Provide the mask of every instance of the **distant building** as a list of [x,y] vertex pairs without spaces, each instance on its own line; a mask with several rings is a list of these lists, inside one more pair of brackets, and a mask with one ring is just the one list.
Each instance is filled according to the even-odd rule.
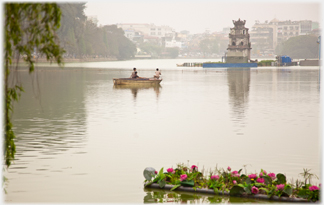
[[[125,31],[127,30],[131,30],[142,33],[145,36],[151,36],[160,38],[165,37],[172,37],[175,30],[168,26],[157,26],[153,24],[145,24],[127,23],[120,23],[116,25],[118,26],[116,27],[121,28]],[[134,39],[127,37],[131,40],[133,40]]]
[[142,24],[130,23],[126,24],[125,23],[121,24],[117,24],[117,27],[123,29],[126,37],[134,42],[138,43],[143,42],[148,42],[163,46],[164,47],[174,47],[183,48],[187,47],[187,42],[183,40],[187,38],[189,34],[189,31],[183,31],[179,33],[176,33],[173,28],[172,28],[168,26],[157,26],[153,24]]
[[171,38],[173,39],[169,41],[165,41],[165,47],[168,48],[176,47],[180,48],[184,47],[181,45],[184,44],[180,41],[176,41],[175,38]]
[[[307,31],[306,27],[302,30],[301,28],[303,27],[301,23],[301,22],[296,21],[292,21],[288,20],[290,21],[280,21],[276,24],[277,26],[277,42],[274,46],[274,50],[276,45],[277,46],[280,43],[287,40],[292,37],[298,36],[301,34],[302,36],[302,33]],[[310,27],[309,30],[310,32]]]
[[274,51],[278,44],[287,40],[292,37],[303,35],[313,34],[314,35],[319,34],[319,25],[317,22],[313,22],[309,20],[297,21],[293,21],[289,20],[285,21],[280,21],[276,18],[268,22],[267,20],[263,23],[256,21],[252,27],[250,32],[251,38],[251,45],[254,54],[260,54],[265,55],[270,54],[274,55]]
[[300,21],[300,32],[299,30],[300,35],[304,35],[308,34],[313,30],[312,25],[313,25],[312,21],[308,20],[303,20],[305,21]]
[[267,20],[265,23],[261,23],[258,21],[252,26],[250,34],[251,36],[251,46],[254,50],[254,52],[257,52],[261,50],[270,52],[274,53],[274,49],[277,44],[277,25],[279,21],[276,19],[274,19],[268,23]]
[[230,29],[229,38],[229,44],[227,50],[228,50],[226,60],[227,63],[246,63],[250,61],[250,53],[251,47],[250,40],[250,36],[248,31],[249,29],[245,27],[245,22],[247,21],[241,21],[240,18],[237,22],[233,20],[234,27]]

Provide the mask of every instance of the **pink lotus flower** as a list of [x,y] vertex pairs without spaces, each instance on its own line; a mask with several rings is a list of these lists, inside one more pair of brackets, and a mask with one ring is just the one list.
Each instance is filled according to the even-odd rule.
[[285,185],[283,184],[278,184],[280,185],[276,185],[277,189],[282,191],[283,190],[284,190]]
[[256,174],[251,174],[247,176],[251,179],[253,179],[257,178],[257,175]]
[[219,175],[212,175],[210,178],[213,180],[218,180],[219,179]]
[[257,187],[254,186],[251,188],[251,192],[254,194],[258,194],[259,190]]
[[194,171],[198,171],[198,167],[196,165],[192,165],[190,170],[191,172]]
[[259,175],[259,177],[262,177],[263,175],[262,171]]
[[228,166],[227,170],[230,171],[231,171],[231,167]]
[[263,169],[263,173],[266,175],[268,173],[264,170]]
[[319,187],[315,186],[310,186],[309,189],[311,191],[319,190]]
[[197,169],[199,168],[195,165],[193,165],[192,164],[191,169],[193,169],[197,168]]
[[173,173],[174,169],[173,171],[173,168],[168,168],[167,171],[169,173]]
[[232,174],[233,177],[239,177],[241,175],[237,172],[239,171],[233,171]]
[[259,178],[255,181],[259,183],[264,183],[265,181],[263,178]]
[[156,172],[155,170],[155,174],[158,174],[157,170]]
[[187,175],[185,174],[184,174],[180,176],[180,181],[186,180],[187,179]]
[[235,180],[233,180],[233,184],[237,184],[237,181]]
[[276,179],[276,175],[273,173],[269,173],[268,175],[272,180]]

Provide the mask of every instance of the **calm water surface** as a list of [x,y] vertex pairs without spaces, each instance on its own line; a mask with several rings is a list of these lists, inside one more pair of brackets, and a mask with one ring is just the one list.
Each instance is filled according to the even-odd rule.
[[[303,179],[299,175],[306,167],[320,178],[321,168],[320,109],[319,67],[290,67],[278,68],[268,67],[239,70],[188,68],[178,68],[174,65],[188,60],[140,60],[136,61],[83,63],[67,64],[64,70],[51,66],[38,66],[38,71],[31,75],[24,69],[18,72],[25,89],[20,101],[15,105],[13,119],[17,137],[16,142],[17,150],[15,163],[3,173],[8,179],[5,186],[7,193],[4,197],[5,202],[26,203],[42,202],[46,203],[91,202],[114,203],[172,202],[181,203],[191,202],[208,203],[253,202],[235,198],[191,195],[143,189],[143,169],[150,166],[156,169],[174,167],[179,163],[194,164],[204,170],[230,166],[237,171],[245,166],[247,173],[259,172],[261,168],[269,172],[286,174],[288,180]],[[153,76],[157,64],[162,72],[163,80],[160,87],[137,88],[113,86],[112,78],[129,77],[132,67],[137,67],[141,77]],[[207,60],[190,60],[194,62],[202,62]]]

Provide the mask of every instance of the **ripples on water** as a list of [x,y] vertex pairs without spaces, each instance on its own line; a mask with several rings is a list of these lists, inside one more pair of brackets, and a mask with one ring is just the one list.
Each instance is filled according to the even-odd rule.
[[[267,68],[249,69],[241,71],[221,69],[211,69],[205,70],[201,68],[189,69],[182,68],[162,69],[163,80],[161,86],[139,88],[113,85],[112,78],[128,77],[131,69],[79,68],[75,67],[62,70],[52,68],[39,68],[36,75],[29,76],[26,71],[19,71],[26,92],[22,94],[21,100],[15,105],[13,117],[17,148],[16,159],[5,175],[8,179],[6,189],[8,193],[5,197],[7,202],[68,202],[141,203],[145,202],[206,203],[228,203],[235,202],[236,198],[191,195],[149,190],[143,190],[143,178],[142,173],[145,167],[151,166],[157,169],[170,167],[182,162],[194,164],[206,170],[229,166],[237,170],[245,166],[248,172],[257,172],[262,168],[270,172],[282,172],[287,175],[288,181],[292,178],[297,179],[303,168],[311,169],[314,174],[320,175],[319,98],[318,68]],[[139,70],[140,76],[151,76],[154,72],[148,68]],[[241,202],[254,202],[237,199]]]

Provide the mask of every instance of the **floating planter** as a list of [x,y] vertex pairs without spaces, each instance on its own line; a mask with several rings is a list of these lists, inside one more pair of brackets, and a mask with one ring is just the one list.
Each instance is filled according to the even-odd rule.
[[313,175],[305,168],[303,175],[306,181],[302,182],[297,180],[295,185],[287,183],[285,175],[280,173],[268,173],[264,170],[261,169],[260,173],[252,173],[248,175],[241,174],[242,169],[231,171],[230,167],[225,170],[216,169],[215,173],[210,172],[208,176],[204,176],[202,172],[198,171],[198,167],[193,164],[190,168],[182,164],[178,164],[176,169],[168,168],[166,172],[164,172],[162,167],[158,173],[154,168],[149,167],[144,170],[145,183],[143,187],[150,188],[164,189],[172,191],[197,192],[195,193],[214,194],[235,196],[265,200],[269,200],[291,202],[302,202],[319,201],[320,192],[320,187],[307,183]]

